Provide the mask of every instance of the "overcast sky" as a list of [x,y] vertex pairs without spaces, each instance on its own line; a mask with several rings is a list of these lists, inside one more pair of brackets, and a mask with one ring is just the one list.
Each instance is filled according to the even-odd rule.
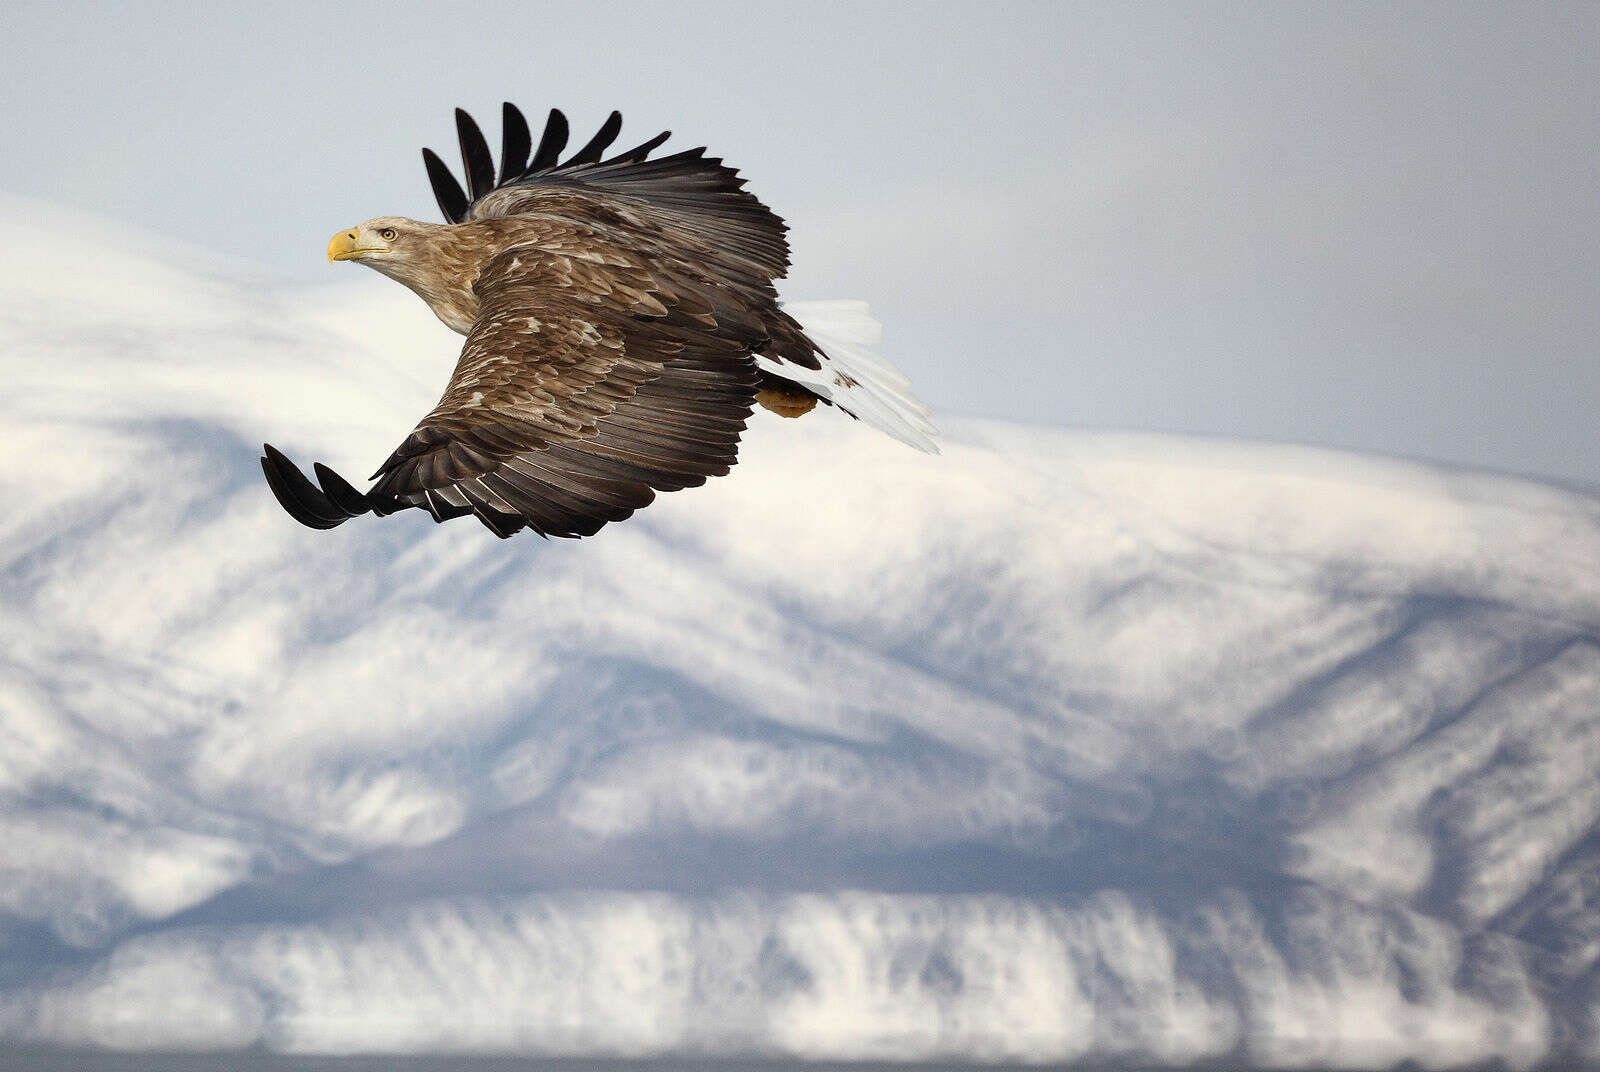
[[322,258],[331,231],[375,214],[436,215],[417,150],[453,148],[452,107],[476,111],[496,141],[498,103],[511,98],[532,116],[558,104],[583,137],[616,107],[636,141],[665,127],[728,158],[792,225],[796,262],[788,297],[867,297],[888,327],[888,353],[912,374],[935,409],[1077,426],[1197,431],[1363,448],[1590,482],[1600,481],[1594,417],[1600,409],[1600,224],[1596,224],[1600,9],[1591,5],[1478,7],[1015,5],[476,4],[422,7],[6,4],[2,190],[88,209],[253,263],[291,284],[389,287],[387,280]]

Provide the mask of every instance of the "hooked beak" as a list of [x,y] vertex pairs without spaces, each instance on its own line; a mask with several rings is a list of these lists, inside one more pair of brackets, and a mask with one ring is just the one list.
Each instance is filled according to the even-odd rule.
[[328,243],[327,252],[329,262],[356,259],[367,253],[387,251],[387,247],[360,246],[356,230],[352,229],[335,234]]

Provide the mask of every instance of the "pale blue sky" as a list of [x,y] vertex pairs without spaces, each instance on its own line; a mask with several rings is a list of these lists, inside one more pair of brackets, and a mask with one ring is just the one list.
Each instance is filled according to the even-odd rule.
[[466,105],[491,128],[503,98],[533,115],[558,104],[585,135],[613,106],[625,113],[625,138],[668,128],[727,157],[792,225],[797,261],[789,297],[868,297],[888,327],[888,353],[911,372],[934,408],[1077,426],[1184,430],[1362,448],[1595,482],[1600,227],[1596,222],[1600,9],[1587,6],[1291,6],[500,4],[335,7],[269,4],[242,6],[8,4],[0,19],[9,54],[0,80],[7,116],[0,189],[80,207],[253,261],[292,283],[392,286],[378,276],[328,268],[321,249],[333,229],[375,214],[435,215],[417,148],[452,149],[451,108]]

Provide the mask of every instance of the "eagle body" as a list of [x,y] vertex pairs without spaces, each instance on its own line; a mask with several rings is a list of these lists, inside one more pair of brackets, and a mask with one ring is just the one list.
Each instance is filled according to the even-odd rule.
[[860,303],[813,303],[814,333],[778,301],[774,283],[789,267],[784,224],[746,190],[736,172],[698,149],[650,161],[665,134],[608,160],[601,157],[621,127],[617,113],[583,149],[563,163],[566,119],[553,110],[536,152],[521,112],[505,105],[504,148],[498,180],[485,140],[470,116],[456,112],[468,191],[429,149],[424,158],[446,225],[382,216],[333,235],[328,259],[362,262],[411,289],[466,342],[442,398],[375,473],[366,493],[318,463],[315,484],[271,445],[264,446],[263,470],[280,503],[302,524],[328,529],[358,514],[425,508],[438,521],[471,514],[502,538],[528,527],[544,536],[585,536],[649,503],[657,492],[693,486],[729,471],[753,404],[798,417],[822,401],[930,451],[932,427],[901,373],[868,349],[877,328]]

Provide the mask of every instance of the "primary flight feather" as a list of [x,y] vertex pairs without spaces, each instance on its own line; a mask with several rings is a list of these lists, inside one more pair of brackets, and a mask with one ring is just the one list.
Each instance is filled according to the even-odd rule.
[[552,109],[537,147],[521,111],[506,103],[498,175],[485,137],[468,113],[456,111],[466,189],[431,149],[422,156],[446,225],[382,216],[335,234],[328,259],[364,263],[412,289],[466,342],[442,398],[378,469],[366,493],[318,462],[313,482],[280,452],[264,444],[263,471],[280,504],[303,525],[329,529],[358,514],[424,508],[438,521],[471,514],[501,538],[527,527],[545,536],[584,537],[648,504],[656,493],[698,485],[734,465],[740,435],[755,403],[786,416],[801,416],[822,400],[923,450],[934,451],[932,426],[904,376],[870,349],[878,329],[861,302],[780,305],[774,285],[789,265],[784,222],[747,190],[735,171],[700,148],[650,160],[668,133],[607,158],[622,125],[616,111],[586,144],[563,161],[569,124]]

